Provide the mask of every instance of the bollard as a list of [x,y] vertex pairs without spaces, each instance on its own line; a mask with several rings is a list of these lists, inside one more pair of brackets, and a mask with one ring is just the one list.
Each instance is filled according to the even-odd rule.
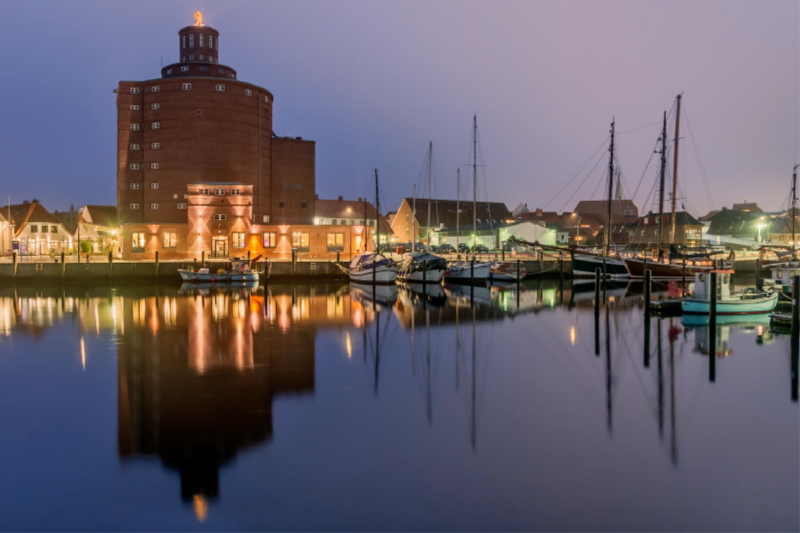
[[793,292],[792,315],[792,334],[793,338],[792,341],[795,346],[798,342],[798,336],[800,336],[800,275],[795,275],[793,282]]
[[155,272],[156,276],[158,276],[159,270],[159,251],[156,251],[155,254]]
[[716,325],[717,285],[717,272],[711,272],[709,276],[710,280],[711,293],[710,295],[709,318],[709,382],[715,382],[716,346]]
[[760,288],[760,281],[761,263],[761,259],[757,257],[756,262],[756,277],[755,286],[757,290]]
[[202,251],[201,254],[201,268],[205,268],[206,266],[205,255],[205,251]]

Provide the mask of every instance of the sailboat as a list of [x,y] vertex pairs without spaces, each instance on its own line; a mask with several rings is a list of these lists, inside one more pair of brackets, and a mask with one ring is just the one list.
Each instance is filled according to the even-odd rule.
[[[672,262],[668,259],[652,258],[649,262],[647,259],[629,258],[624,260],[625,267],[632,278],[643,278],[646,270],[651,270],[652,279],[679,279],[685,276],[693,276],[700,273],[709,272],[717,266],[709,259],[679,262]],[[664,199],[666,156],[666,112],[665,110],[661,140],[661,152],[660,189],[657,251],[661,254],[663,230],[664,210]],[[677,104],[673,174],[673,185],[670,240],[674,243],[675,237],[678,154],[679,127],[681,96],[680,93],[677,97]]]
[[610,252],[611,241],[613,230],[612,213],[614,182],[614,153],[615,123],[611,122],[611,133],[609,165],[609,181],[607,205],[607,213],[604,250],[602,254],[594,254],[576,251],[575,249],[570,249],[574,277],[594,277],[596,269],[600,268],[607,278],[628,278],[629,274],[622,259],[618,257],[611,257]]
[[[412,224],[412,252],[405,254],[399,266],[398,279],[405,282],[415,282],[440,283],[444,276],[448,263],[442,258],[427,252],[421,252],[413,251],[416,241],[413,233],[416,226],[416,189],[414,188],[414,220]],[[431,192],[433,147],[430,141],[428,157],[428,218],[427,222],[428,232],[428,244],[430,247],[431,221]]]
[[[396,266],[392,260],[384,256],[377,251],[380,241],[380,230],[379,217],[380,210],[378,180],[378,172],[375,168],[376,204],[376,251],[370,252],[366,250],[367,242],[365,239],[365,252],[354,257],[351,262],[347,271],[350,281],[355,283],[394,284],[397,278],[398,270]],[[365,220],[365,228],[368,227]]]
[[[488,278],[491,266],[491,262],[476,262],[474,255],[472,261],[458,261],[449,264],[445,274],[445,280],[452,282],[464,282],[473,280],[484,281]],[[473,116],[473,233],[477,235],[477,116]],[[460,223],[460,213],[457,213],[457,227]]]
[[797,170],[799,165],[795,165],[793,170],[792,185],[792,199],[790,212],[792,232],[791,251],[787,251],[785,255],[790,255],[791,260],[773,264],[769,266],[774,284],[781,286],[783,290],[791,290],[791,286],[795,275],[800,275],[800,261],[797,260],[796,237],[796,230],[795,225],[797,216],[796,212],[797,196]]

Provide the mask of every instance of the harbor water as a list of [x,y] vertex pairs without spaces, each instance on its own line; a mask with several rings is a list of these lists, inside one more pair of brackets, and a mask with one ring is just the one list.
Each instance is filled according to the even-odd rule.
[[542,280],[492,287],[363,287],[341,283],[222,287],[213,286],[84,288],[17,287],[0,289],[0,528],[7,530],[310,530],[787,531],[800,529],[800,419],[798,415],[798,364],[789,333],[771,330],[767,316],[720,321],[713,337],[702,319],[652,316],[646,326],[642,284],[609,284],[596,313],[593,284]]

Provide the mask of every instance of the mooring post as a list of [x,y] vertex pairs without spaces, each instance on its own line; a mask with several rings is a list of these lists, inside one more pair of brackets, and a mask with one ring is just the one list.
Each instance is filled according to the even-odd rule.
[[12,256],[13,270],[13,274],[16,278],[17,274],[17,253],[13,251]]
[[65,262],[65,253],[63,250],[61,253],[62,273],[62,277],[65,276],[65,269],[66,271]]
[[685,291],[686,283],[686,257],[685,252],[684,252],[682,264],[682,291]]
[[798,336],[800,336],[800,275],[795,275],[793,282],[792,318],[792,333],[793,337],[792,341],[795,346],[798,342]]
[[651,284],[651,270],[644,270],[644,293],[645,297],[644,308],[644,366],[649,368],[650,350],[650,328],[651,322],[650,318]]
[[155,275],[158,276],[159,272],[159,251],[155,251],[155,261],[154,265],[155,269]]
[[711,272],[709,276],[710,280],[710,290],[709,323],[709,382],[715,382],[716,346],[716,321],[717,315],[716,311],[717,301],[717,272]]
[[425,285],[427,282],[427,260],[423,260],[423,275],[422,279],[423,283],[423,291],[425,291]]
[[760,289],[760,283],[761,263],[761,259],[757,257],[756,262],[755,278],[756,277],[755,283],[756,289]]
[[600,267],[596,267],[595,272],[595,287],[594,310],[594,320],[595,342],[595,353],[599,358],[600,352],[600,283],[601,271]]
[[201,254],[201,268],[205,268],[206,266],[205,255],[205,251],[202,251]]
[[340,264],[340,253],[341,252],[337,251],[336,256],[336,263],[339,264]]

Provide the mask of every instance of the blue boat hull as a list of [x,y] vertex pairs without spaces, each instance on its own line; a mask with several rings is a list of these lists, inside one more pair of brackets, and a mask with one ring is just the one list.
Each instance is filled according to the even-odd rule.
[[[744,300],[725,300],[717,303],[716,311],[717,315],[741,315],[770,313],[776,306],[778,298],[778,294],[776,293],[769,296]],[[708,315],[710,310],[710,304],[708,300],[687,299],[682,302],[681,306],[683,314],[701,314]]]

